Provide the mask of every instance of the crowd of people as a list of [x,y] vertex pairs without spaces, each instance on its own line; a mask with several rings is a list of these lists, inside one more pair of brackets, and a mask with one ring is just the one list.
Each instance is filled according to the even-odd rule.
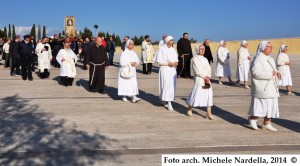
[[[141,62],[143,69],[143,74],[151,74],[153,63],[157,63],[160,67],[159,72],[159,95],[160,103],[170,111],[174,110],[172,103],[175,99],[176,83],[178,78],[194,79],[194,85],[189,95],[186,100],[187,108],[186,115],[191,116],[193,107],[207,107],[207,113],[206,118],[210,120],[215,119],[212,113],[213,99],[213,91],[211,81],[211,66],[214,61],[210,47],[210,39],[205,39],[203,44],[197,44],[195,48],[195,54],[193,54],[191,43],[188,38],[188,33],[184,33],[177,43],[177,50],[173,47],[175,39],[171,36],[163,35],[162,39],[159,43],[159,49],[155,52],[152,45],[150,36],[146,34],[141,46],[141,59],[134,50],[134,41],[129,38],[129,36],[125,36],[121,48],[123,51],[120,56],[118,79],[118,95],[121,96],[123,101],[127,102],[129,97],[134,104],[142,99],[136,96],[139,94],[136,68]],[[33,79],[32,72],[37,64],[39,77],[43,79],[50,76],[50,66],[60,68],[60,76],[62,85],[67,86],[72,86],[76,72],[76,61],[82,61],[84,70],[89,70],[89,91],[97,90],[100,94],[105,94],[105,72],[109,66],[114,64],[113,60],[116,47],[112,35],[107,42],[101,37],[95,37],[91,43],[88,37],[83,41],[71,39],[67,37],[60,39],[55,34],[53,39],[44,37],[36,42],[29,35],[25,35],[24,40],[20,41],[20,36],[17,36],[12,40],[8,37],[5,42],[1,38],[0,47],[5,70],[10,66],[10,74],[13,76],[22,75],[22,79],[32,81]],[[247,41],[242,41],[240,47],[237,51],[237,58],[236,83],[231,79],[230,60],[230,55],[226,41],[221,40],[217,52],[217,58],[215,76],[219,78],[218,84],[223,85],[222,78],[227,77],[231,85],[242,85],[245,89],[249,89],[248,80],[249,72],[251,75],[251,103],[249,111],[249,123],[251,128],[257,130],[257,119],[262,116],[265,120],[261,128],[276,131],[278,130],[271,125],[271,118],[279,118],[279,112],[278,102],[279,92],[279,86],[286,86],[287,90],[287,95],[295,95],[291,90],[292,82],[290,67],[291,63],[287,54],[288,49],[288,45],[282,45],[279,50],[276,60],[269,56],[273,49],[272,43],[268,41],[263,41],[259,44],[255,57],[249,54]]]

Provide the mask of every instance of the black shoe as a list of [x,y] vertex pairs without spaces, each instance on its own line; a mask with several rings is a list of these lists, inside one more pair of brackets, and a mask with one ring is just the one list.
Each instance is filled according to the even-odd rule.
[[33,78],[29,78],[29,81],[33,81]]
[[103,90],[101,89],[100,88],[99,93],[104,94],[105,94],[107,93]]

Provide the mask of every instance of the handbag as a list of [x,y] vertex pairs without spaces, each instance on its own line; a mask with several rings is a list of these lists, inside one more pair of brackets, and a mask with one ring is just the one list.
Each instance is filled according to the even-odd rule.
[[211,85],[210,83],[205,83],[205,86],[202,86],[203,89],[208,89],[212,86]]
[[130,66],[124,66],[126,67],[121,67],[121,70],[120,74],[121,78],[126,79],[130,79],[131,77],[131,75]]

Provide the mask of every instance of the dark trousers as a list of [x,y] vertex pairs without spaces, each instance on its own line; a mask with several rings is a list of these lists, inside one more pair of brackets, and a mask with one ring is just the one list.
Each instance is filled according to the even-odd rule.
[[80,55],[80,61],[83,62],[84,62],[84,56],[82,52]]
[[55,52],[52,56],[52,61],[51,62],[52,66],[57,67],[55,68],[60,68],[60,65],[56,59],[57,53],[55,55]]
[[37,55],[35,54],[33,54],[32,65],[32,70],[34,73],[35,69],[35,65],[37,65],[38,61],[37,63],[38,59],[37,61]]
[[50,73],[48,69],[44,69],[44,71],[42,74],[40,69],[39,71],[39,74],[40,78],[45,79],[43,78],[48,78],[50,75]]
[[23,58],[21,59],[22,75],[22,79],[25,80],[28,78],[28,79],[32,79],[33,78],[32,75],[32,57],[25,57],[27,58]]
[[83,55],[83,69],[86,70],[87,70],[87,67],[86,66],[88,63],[86,59],[86,56],[88,55],[84,54]]
[[110,50],[109,52],[108,50],[109,60],[110,65],[113,65],[114,51],[115,50]]
[[185,55],[184,58],[180,57],[178,58],[179,60],[177,68],[177,76],[180,77],[185,77],[183,78],[191,77],[190,72],[190,66],[191,60],[191,56],[187,55]]
[[8,53],[3,53],[3,54],[5,57],[5,61],[4,66],[5,68],[13,66],[12,65],[12,59],[9,55]]
[[[11,72],[9,73],[14,74],[20,75],[20,59],[18,58],[12,58],[12,63]],[[14,71],[14,70],[16,70],[15,74]]]
[[152,63],[144,63],[143,66],[143,74],[151,74],[152,68]]
[[69,77],[65,76],[61,76],[61,81],[64,86],[72,86],[74,79],[74,78]]

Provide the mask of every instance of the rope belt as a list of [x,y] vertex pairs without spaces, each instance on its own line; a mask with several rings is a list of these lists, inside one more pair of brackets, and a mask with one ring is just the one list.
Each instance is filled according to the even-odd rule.
[[101,66],[105,64],[105,60],[103,63],[99,64],[95,64],[92,62],[89,63],[92,64],[94,66],[93,69],[92,80],[91,78],[90,87],[92,85],[95,72],[95,67],[97,66]]
[[183,54],[182,63],[182,68],[179,74],[177,75],[180,76],[181,75],[184,69],[184,59],[186,55],[191,55],[189,54]]

